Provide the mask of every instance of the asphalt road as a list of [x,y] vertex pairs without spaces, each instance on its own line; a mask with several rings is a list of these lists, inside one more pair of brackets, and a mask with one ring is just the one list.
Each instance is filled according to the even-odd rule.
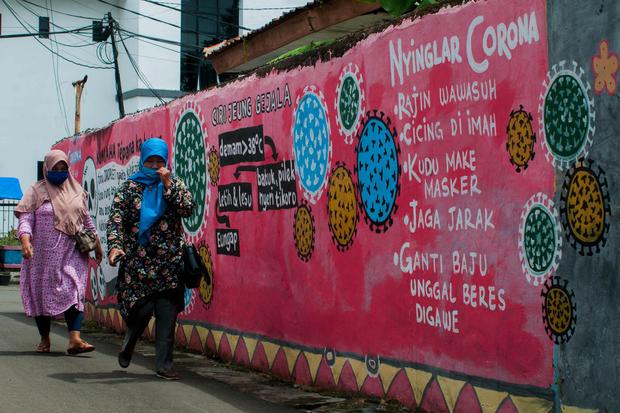
[[0,413],[29,412],[53,413],[144,412],[172,412],[176,413],[195,412],[231,413],[236,412],[293,412],[290,408],[278,406],[244,393],[227,384],[194,373],[177,366],[183,379],[179,381],[166,381],[156,377],[153,371],[154,355],[137,354],[128,370],[121,369],[117,363],[118,344],[97,340],[96,336],[85,335],[85,339],[98,348],[95,352],[76,356],[66,355],[67,335],[65,327],[53,323],[51,336],[52,350],[50,354],[35,354],[34,347],[40,341],[34,321],[24,315],[17,285],[0,286]]

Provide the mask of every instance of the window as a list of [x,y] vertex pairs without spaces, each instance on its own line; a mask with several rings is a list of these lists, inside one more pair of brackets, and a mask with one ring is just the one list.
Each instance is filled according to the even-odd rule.
[[181,6],[182,10],[181,25],[181,58],[180,83],[182,91],[195,91],[216,84],[216,73],[211,64],[203,58],[202,47],[219,43],[224,40],[238,35],[239,11],[239,0],[182,0]]

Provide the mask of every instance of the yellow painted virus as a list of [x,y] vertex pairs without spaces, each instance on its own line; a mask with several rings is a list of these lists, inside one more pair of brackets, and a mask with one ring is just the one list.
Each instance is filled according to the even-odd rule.
[[600,252],[600,248],[606,244],[610,223],[610,200],[608,186],[604,171],[591,160],[580,160],[571,168],[565,176],[561,199],[561,215],[566,237],[574,248],[582,255],[591,255],[595,252]]
[[294,227],[294,236],[296,248],[299,256],[306,263],[311,257],[314,246],[315,234],[314,221],[310,207],[304,202],[298,208],[295,214]]
[[219,181],[220,169],[219,157],[218,157],[216,149],[212,147],[209,153],[209,161],[208,168],[210,179],[212,185],[217,185],[218,181]]
[[329,183],[328,196],[328,204],[329,228],[334,242],[340,251],[348,249],[351,245],[355,236],[358,219],[357,204],[353,180],[350,172],[344,164],[338,164],[333,172]]
[[511,163],[516,166],[517,173],[528,167],[528,162],[534,159],[535,153],[534,148],[536,140],[536,135],[533,131],[531,114],[523,110],[523,106],[520,106],[520,110],[511,112],[510,119],[507,128],[508,139],[506,144],[506,148],[509,154]]
[[214,274],[214,267],[213,262],[210,251],[207,245],[202,245],[200,246],[198,251],[201,258],[207,269],[207,275],[201,279],[199,287],[199,294],[202,301],[205,305],[209,305],[212,300],[213,296]]

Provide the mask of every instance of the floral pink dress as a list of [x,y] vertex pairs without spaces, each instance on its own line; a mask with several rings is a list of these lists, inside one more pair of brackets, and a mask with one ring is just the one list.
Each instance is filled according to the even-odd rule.
[[[20,276],[20,289],[25,312],[29,316],[49,315],[54,316],[62,313],[74,305],[79,311],[83,311],[85,288],[87,282],[88,262],[88,255],[80,253],[73,238],[57,230],[54,226],[54,216],[51,202],[45,202],[33,213],[21,213],[19,219],[18,236],[25,234],[30,234],[33,248],[33,259],[23,260]],[[90,216],[86,214],[83,227],[95,231],[95,227]]]

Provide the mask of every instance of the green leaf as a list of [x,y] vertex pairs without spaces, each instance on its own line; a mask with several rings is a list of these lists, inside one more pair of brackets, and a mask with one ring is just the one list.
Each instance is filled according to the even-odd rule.
[[418,2],[417,0],[380,0],[382,7],[391,15],[395,17],[399,17],[406,12],[416,7]]
[[329,44],[333,42],[333,40],[324,40],[322,41],[313,41],[306,45],[296,48],[285,53],[267,62],[267,64],[272,64],[293,56],[299,55],[307,52],[322,46]]

